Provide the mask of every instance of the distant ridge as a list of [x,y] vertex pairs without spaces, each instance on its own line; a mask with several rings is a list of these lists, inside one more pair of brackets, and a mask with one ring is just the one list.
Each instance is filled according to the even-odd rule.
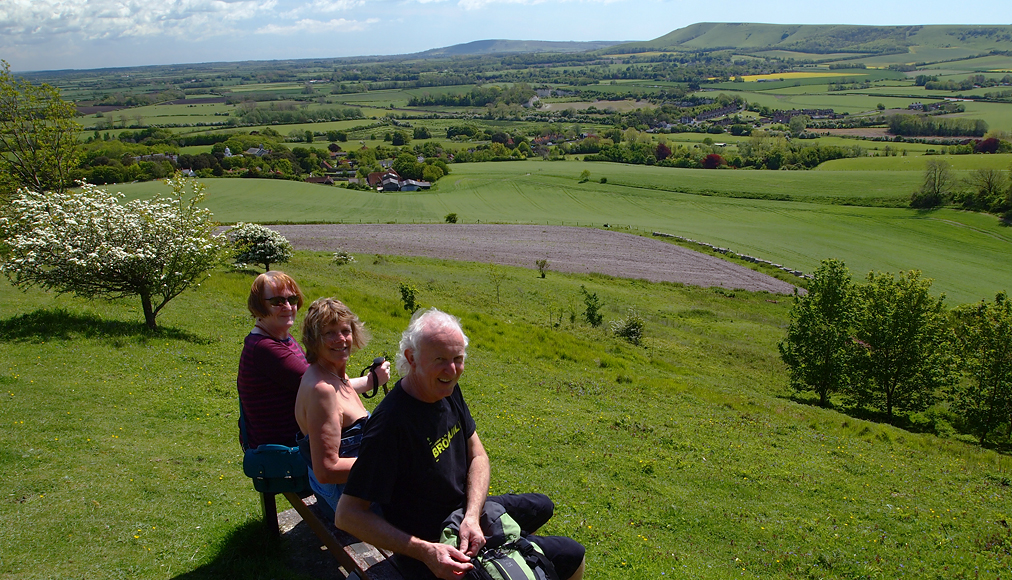
[[991,50],[1012,50],[1012,25],[921,25],[899,26],[825,25],[804,25],[749,23],[697,23],[676,30],[653,40],[621,44],[602,51],[607,54],[653,50],[684,51],[733,49],[754,52],[765,50],[783,50],[812,53],[856,52],[874,54],[908,52],[910,47],[953,48],[975,49],[985,53]]
[[560,53],[583,52],[604,49],[621,43],[624,41],[588,41],[584,42],[489,39],[454,45],[446,47],[433,49],[404,56],[413,56],[421,58],[429,58],[499,54],[549,52]]

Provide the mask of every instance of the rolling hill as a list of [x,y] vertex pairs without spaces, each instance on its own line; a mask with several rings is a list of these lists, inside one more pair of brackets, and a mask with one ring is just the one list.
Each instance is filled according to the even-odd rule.
[[615,55],[624,52],[651,50],[678,51],[732,49],[754,52],[773,49],[813,53],[853,52],[875,54],[911,51],[910,47],[963,48],[981,52],[996,50],[1012,50],[1012,26],[993,26],[937,25],[913,26],[805,25],[748,23],[697,23],[674,31],[650,41],[629,43],[614,46],[606,51]]
[[574,52],[582,52],[603,49],[622,43],[622,41],[589,41],[585,42],[488,39],[427,50],[410,56],[422,58],[436,58],[458,56],[468,56],[494,54],[547,52],[563,53]]

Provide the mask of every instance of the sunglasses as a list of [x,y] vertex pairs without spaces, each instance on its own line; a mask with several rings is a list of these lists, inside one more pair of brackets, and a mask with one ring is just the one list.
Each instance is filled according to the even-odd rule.
[[276,296],[265,300],[272,306],[277,307],[283,306],[287,302],[289,305],[296,306],[298,305],[299,297],[296,295],[291,295],[286,297],[284,296]]

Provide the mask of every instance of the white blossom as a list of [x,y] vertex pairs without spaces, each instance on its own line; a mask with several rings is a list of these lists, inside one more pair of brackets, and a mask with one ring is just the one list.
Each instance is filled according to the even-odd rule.
[[164,306],[219,262],[224,239],[213,232],[214,226],[211,212],[196,205],[204,198],[204,186],[193,180],[185,180],[178,176],[165,181],[173,191],[168,196],[122,203],[123,193],[113,194],[85,182],[80,191],[50,192],[21,191],[11,202],[6,216],[0,219],[0,269],[17,287],[26,288],[36,286],[86,297],[100,296],[114,298],[137,295],[141,298],[147,325],[155,329],[155,317]]

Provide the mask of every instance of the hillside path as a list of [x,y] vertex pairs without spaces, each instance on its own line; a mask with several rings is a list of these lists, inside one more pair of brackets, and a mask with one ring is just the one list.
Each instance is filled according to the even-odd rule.
[[269,226],[283,235],[298,249],[330,252],[340,249],[356,253],[416,256],[499,264],[536,269],[535,260],[548,259],[550,270],[577,273],[597,273],[626,278],[673,282],[703,287],[719,286],[724,288],[792,294],[796,286],[750,269],[676,245],[645,237],[596,229],[565,226],[478,224],[449,224],[427,225],[397,224],[307,224]]

